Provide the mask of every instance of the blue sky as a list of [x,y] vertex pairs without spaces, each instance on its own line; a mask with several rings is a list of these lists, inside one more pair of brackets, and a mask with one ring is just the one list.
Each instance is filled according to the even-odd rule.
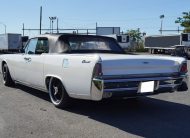
[[[148,35],[155,34],[159,34],[158,30],[160,29],[160,21],[159,16],[163,14],[165,15],[163,26],[163,29],[176,29],[179,25],[174,23],[176,18],[180,16],[183,11],[190,11],[190,0],[139,0],[19,0],[15,1],[11,0],[0,0],[0,22],[7,25],[7,32],[12,33],[22,33],[22,23],[24,23],[26,28],[39,28],[39,14],[40,6],[44,7],[43,8],[43,17],[42,28],[49,28],[49,16],[57,16],[59,19],[59,28],[95,28],[96,21],[98,24],[98,26],[107,27],[113,26],[117,27],[121,27],[121,30],[125,32],[130,29],[135,29],[140,28],[142,32],[146,32]],[[39,33],[34,31],[26,31],[25,34],[28,35],[35,35]],[[0,33],[4,33],[4,28],[2,24],[0,24]],[[164,34],[171,34],[171,32],[167,32]]]

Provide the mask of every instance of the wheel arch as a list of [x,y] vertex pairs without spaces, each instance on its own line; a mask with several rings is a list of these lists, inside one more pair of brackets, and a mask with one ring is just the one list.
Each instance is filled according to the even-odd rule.
[[52,79],[57,79],[61,82],[63,86],[66,91],[67,94],[69,95],[69,94],[63,80],[61,77],[54,75],[47,75],[45,78],[45,84],[46,88],[48,91],[49,93],[49,84],[51,79],[54,78]]
[[[5,63],[6,65],[7,63],[4,59],[1,63],[0,73],[1,72],[2,74],[2,70]],[[8,66],[9,65],[7,65],[7,66]]]

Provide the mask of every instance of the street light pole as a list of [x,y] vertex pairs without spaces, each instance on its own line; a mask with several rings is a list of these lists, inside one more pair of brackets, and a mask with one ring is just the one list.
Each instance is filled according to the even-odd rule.
[[160,32],[162,36],[163,24],[163,20],[165,16],[164,15],[160,15],[161,23]]
[[52,35],[53,33],[53,24],[54,20],[52,20]]
[[51,17],[49,17],[50,21],[50,30],[49,28],[50,31],[50,35],[51,33]]
[[[54,20],[58,19],[56,18],[58,17],[49,17],[50,21],[50,33],[54,33],[53,32],[53,26]],[[51,31],[52,29],[52,32]]]

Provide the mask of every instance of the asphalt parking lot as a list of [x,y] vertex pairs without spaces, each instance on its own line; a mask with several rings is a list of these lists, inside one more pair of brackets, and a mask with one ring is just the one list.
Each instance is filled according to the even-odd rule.
[[144,97],[134,100],[135,99],[119,100],[113,100],[98,102],[93,102],[80,100],[76,100],[72,108],[64,110],[55,108],[51,103],[48,94],[43,92],[20,85],[16,85],[16,88],[5,87],[0,81],[0,138],[24,138],[29,137],[40,138],[48,138],[79,137],[85,138],[94,137],[105,137],[109,138],[122,137],[165,137],[190,137],[190,93],[184,92],[167,93],[148,97]]

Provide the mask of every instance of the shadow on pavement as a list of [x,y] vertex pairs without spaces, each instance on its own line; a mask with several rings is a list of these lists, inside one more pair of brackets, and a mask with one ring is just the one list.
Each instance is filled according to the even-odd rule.
[[[105,100],[100,102],[96,102],[81,100],[74,100],[74,106],[65,110],[70,112],[82,115],[87,116],[91,119],[117,128],[131,134],[144,137],[185,137],[190,137],[190,106],[177,103],[160,100],[147,97],[142,97],[137,99],[115,100]],[[47,93],[39,91],[20,85],[16,87],[34,96],[38,97],[42,99],[50,102],[49,96]]]
[[144,97],[137,100],[132,99],[124,100],[112,100],[100,102],[99,103],[83,101],[78,102],[72,109],[66,110],[68,111],[79,114],[87,116],[92,119],[105,124],[112,126],[129,133],[140,136],[145,137],[190,137],[190,106],[185,105],[171,102],[164,101],[146,97]]
[[31,88],[28,87],[20,84],[16,84],[15,88],[16,88],[25,92],[36,97],[38,97],[46,101],[47,101],[51,102],[49,96],[50,95],[46,92],[41,91]]

